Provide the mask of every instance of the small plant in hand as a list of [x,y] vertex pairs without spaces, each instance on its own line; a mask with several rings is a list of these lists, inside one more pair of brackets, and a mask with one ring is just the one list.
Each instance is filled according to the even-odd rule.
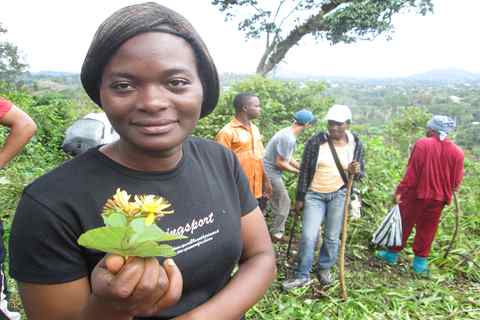
[[160,229],[154,222],[160,218],[167,214],[172,214],[174,210],[167,210],[171,205],[166,199],[155,195],[129,195],[125,190],[117,189],[112,198],[108,200],[102,212],[102,216],[105,226],[89,230],[81,235],[78,240],[79,244],[85,247],[117,255],[117,257],[111,256],[107,261],[112,266],[107,266],[110,271],[116,269],[116,265],[122,266],[124,261],[131,257],[171,257],[176,254],[172,246],[165,244],[161,244],[161,242],[183,239],[187,237],[171,234]]

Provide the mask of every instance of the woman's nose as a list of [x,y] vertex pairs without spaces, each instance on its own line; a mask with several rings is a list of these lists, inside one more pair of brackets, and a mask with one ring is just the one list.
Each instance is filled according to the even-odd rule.
[[140,101],[138,103],[138,108],[146,112],[157,112],[164,109],[168,108],[171,104],[168,91],[158,85],[152,85],[143,89],[140,97]]

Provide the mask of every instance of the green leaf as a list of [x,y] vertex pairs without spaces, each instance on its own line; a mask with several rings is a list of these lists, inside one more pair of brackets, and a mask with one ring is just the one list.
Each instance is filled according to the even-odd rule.
[[[175,255],[175,252],[171,246],[167,245],[161,245],[153,241],[145,241],[132,243],[128,244],[126,239],[133,236],[133,230],[129,227],[102,227],[90,230],[80,236],[78,240],[79,244],[85,247],[109,253],[112,253],[124,256],[151,257],[170,257]],[[169,234],[162,231],[167,238]]]
[[126,227],[128,222],[126,217],[123,214],[119,213],[112,213],[112,214],[105,216],[103,216],[103,219],[106,226],[117,227]]
[[[177,240],[182,239],[186,239],[187,237],[180,235],[176,235],[168,233],[162,230],[156,225],[154,224],[147,226],[144,223],[142,231],[137,233],[135,229],[131,224],[132,228],[136,232],[130,239],[130,244],[133,245],[141,243],[147,241],[153,241],[157,242]],[[145,219],[135,219],[138,220],[143,220],[143,223]]]
[[151,241],[147,241],[139,244],[129,249],[124,251],[126,256],[147,257],[171,257],[177,255],[172,246],[167,245],[163,244],[159,244],[155,242]]
[[104,252],[122,254],[123,250],[127,247],[125,241],[127,239],[128,235],[132,233],[131,228],[125,227],[100,227],[88,231],[82,234],[79,238],[77,242],[81,245],[88,248],[99,250]]
[[130,226],[134,231],[136,233],[142,233],[144,230],[146,226],[145,223],[145,218],[138,218],[136,219],[135,219],[130,222]]

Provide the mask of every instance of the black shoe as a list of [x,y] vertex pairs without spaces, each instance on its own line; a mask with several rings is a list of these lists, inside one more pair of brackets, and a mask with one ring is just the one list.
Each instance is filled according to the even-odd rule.
[[325,269],[323,270],[319,270],[316,275],[321,285],[326,286],[330,285],[333,281],[331,274],[329,269]]

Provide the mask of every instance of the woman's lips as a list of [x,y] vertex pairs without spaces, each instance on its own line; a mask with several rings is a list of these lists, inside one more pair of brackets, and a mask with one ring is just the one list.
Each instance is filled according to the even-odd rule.
[[135,122],[134,124],[142,133],[150,135],[160,134],[164,134],[169,132],[174,129],[174,128],[177,124],[177,121],[173,120],[163,120],[159,121],[155,121]]

